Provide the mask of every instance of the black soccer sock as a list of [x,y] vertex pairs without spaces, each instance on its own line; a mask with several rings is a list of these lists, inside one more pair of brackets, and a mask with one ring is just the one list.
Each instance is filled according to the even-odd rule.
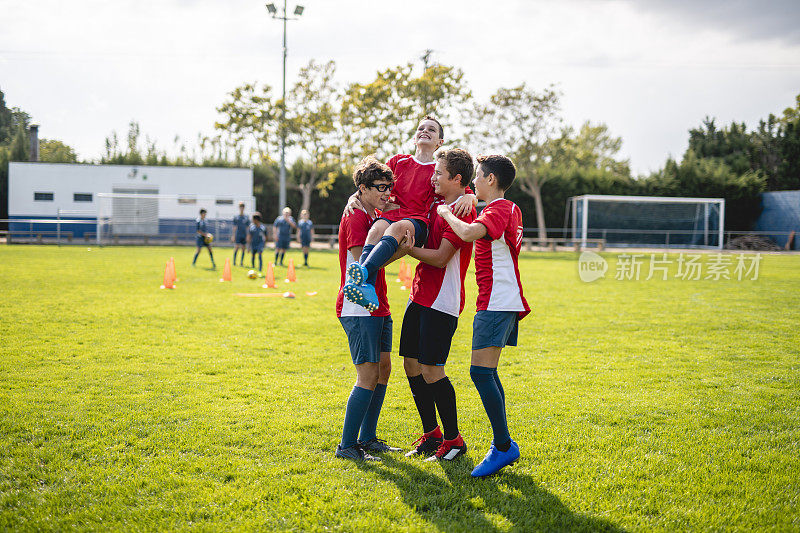
[[436,408],[433,394],[430,387],[425,381],[422,375],[407,377],[415,403],[423,425],[423,432],[427,433],[435,429],[438,425],[436,417]]
[[455,439],[459,433],[457,420],[456,397],[454,387],[447,376],[435,382],[427,385],[432,391],[440,418],[442,422],[444,439],[449,440]]
[[279,261],[278,261],[280,253],[281,252],[276,251],[275,254],[275,258],[274,262],[275,266],[279,265]]
[[236,262],[236,259],[238,251],[238,249],[236,248],[234,250],[233,259],[233,263],[235,266]]
[[283,265],[283,264],[285,253],[286,252],[282,251],[280,253],[280,263],[282,267]]
[[255,253],[254,251],[251,255],[251,268],[255,268]]
[[510,444],[510,436],[508,430],[504,402],[494,376],[495,369],[473,365],[470,368],[470,375],[475,386],[478,391],[488,417],[492,426],[494,445],[502,451],[507,451]]
[[304,253],[304,264],[307,265],[308,265],[308,253]]
[[383,236],[378,243],[372,250],[367,258],[362,264],[368,271],[367,283],[375,284],[378,270],[394,255],[399,245],[397,240],[391,236]]
[[194,256],[192,263],[194,265],[196,262],[198,256],[200,252],[199,248],[198,250]]
[[208,248],[209,254],[212,264],[213,265],[215,264],[213,256],[213,254],[210,248]]
[[259,252],[258,257],[259,269],[258,267],[259,272],[263,270],[263,263],[262,254],[260,253]]

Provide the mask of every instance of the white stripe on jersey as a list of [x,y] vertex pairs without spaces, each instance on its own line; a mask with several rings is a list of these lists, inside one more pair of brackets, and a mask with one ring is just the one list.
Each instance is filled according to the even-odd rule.
[[[349,316],[372,316],[368,310],[361,306],[350,302],[347,298],[343,298],[341,314],[342,317]],[[346,267],[357,261],[354,257],[351,250],[347,250],[347,262]]]
[[520,295],[520,291],[515,272],[513,259],[509,248],[504,239],[504,234],[500,238],[491,242],[492,258],[491,262],[492,274],[492,285],[490,298],[487,307],[487,311],[525,311]]
[[431,308],[453,316],[458,318],[458,314],[461,309],[461,249],[459,247],[447,263],[442,281],[442,285]]

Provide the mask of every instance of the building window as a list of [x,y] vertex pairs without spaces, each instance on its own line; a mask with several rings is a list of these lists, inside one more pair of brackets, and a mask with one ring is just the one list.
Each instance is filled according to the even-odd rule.
[[232,205],[233,203],[233,199],[216,198],[216,204],[219,205]]
[[54,199],[54,193],[52,192],[34,192],[34,201],[53,201]]
[[178,197],[178,204],[195,204],[198,202],[197,201],[196,197],[184,196],[180,196],[182,197]]
[[93,201],[93,197],[92,193],[74,193],[73,196],[73,201],[76,202],[91,202]]

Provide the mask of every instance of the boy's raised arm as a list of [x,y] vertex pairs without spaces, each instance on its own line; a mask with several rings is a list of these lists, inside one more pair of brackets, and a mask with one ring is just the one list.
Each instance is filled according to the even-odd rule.
[[483,237],[487,234],[487,228],[483,224],[475,222],[469,224],[461,220],[454,215],[446,205],[439,205],[436,212],[449,224],[458,237],[467,242],[473,242]]

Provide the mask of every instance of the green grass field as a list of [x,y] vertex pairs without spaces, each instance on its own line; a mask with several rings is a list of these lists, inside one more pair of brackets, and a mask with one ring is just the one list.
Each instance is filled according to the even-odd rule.
[[[520,347],[504,350],[500,370],[507,396],[510,428],[522,451],[522,460],[494,478],[473,481],[468,474],[488,448],[492,433],[468,373],[475,276],[468,273],[468,298],[447,368],[458,394],[460,426],[471,452],[451,464],[433,464],[395,454],[380,464],[358,465],[333,458],[354,373],[333,305],[338,286],[338,261],[335,252],[313,252],[311,269],[298,268],[297,299],[236,297],[236,292],[270,292],[235,267],[233,283],[219,283],[221,271],[209,272],[207,255],[190,268],[192,248],[43,247],[3,245],[0,252],[0,530],[202,530],[485,531],[800,530],[800,256],[764,256],[758,280],[616,281],[612,273],[592,284],[579,281],[575,254],[524,254],[519,264],[533,314],[521,323]],[[407,449],[419,430],[419,421],[397,356],[378,435]],[[406,293],[390,282],[396,349]],[[178,289],[160,290],[165,260],[176,257]],[[216,250],[220,266],[230,251]]]

